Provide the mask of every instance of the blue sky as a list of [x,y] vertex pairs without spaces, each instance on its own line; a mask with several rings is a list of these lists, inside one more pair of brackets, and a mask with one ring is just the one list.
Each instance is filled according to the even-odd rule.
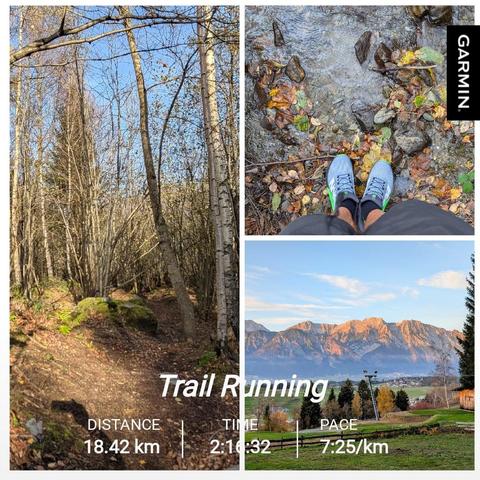
[[461,330],[465,316],[465,277],[471,268],[470,257],[474,249],[472,241],[376,241],[246,241],[246,319],[254,320],[273,330],[282,330],[294,324],[304,321],[323,323],[341,323],[347,320],[378,316],[389,322],[413,319],[444,328]]

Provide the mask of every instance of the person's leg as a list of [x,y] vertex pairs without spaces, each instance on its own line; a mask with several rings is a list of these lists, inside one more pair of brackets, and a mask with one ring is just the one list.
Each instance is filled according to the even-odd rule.
[[390,198],[393,188],[393,173],[390,164],[383,160],[379,160],[373,167],[368,178],[364,194],[359,204],[358,221],[359,230],[363,233],[380,218],[384,215],[384,211]]
[[472,227],[460,218],[449,212],[443,210],[437,206],[433,205],[417,200],[407,200],[395,205],[377,219],[365,232],[366,235],[473,235],[474,231]]
[[356,195],[354,185],[354,176],[352,164],[350,158],[346,155],[342,154],[336,156],[329,167],[327,174],[327,189],[332,210],[335,216],[349,224],[356,231],[356,219],[358,207],[358,198]]

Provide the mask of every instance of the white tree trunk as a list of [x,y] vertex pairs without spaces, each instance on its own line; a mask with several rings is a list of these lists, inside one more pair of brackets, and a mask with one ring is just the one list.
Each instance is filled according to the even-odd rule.
[[[22,101],[22,69],[19,67],[15,95],[15,119],[14,146],[11,183],[11,231],[12,253],[13,283],[21,285],[23,283],[22,278],[22,273],[20,249],[19,226],[20,203],[19,186],[19,178],[21,158],[21,132],[23,121],[23,113],[21,105]],[[21,46],[23,41],[23,8],[19,7],[19,22],[18,45]]]
[[204,116],[204,127],[208,154],[210,183],[210,197],[216,244],[216,265],[217,321],[217,340],[222,349],[226,348],[228,326],[236,324],[238,316],[236,297],[237,286],[234,253],[234,214],[229,183],[228,164],[224,151],[220,131],[220,122],[217,103],[215,61],[215,53],[213,47],[213,34],[211,30],[212,11],[210,7],[198,7],[198,14],[199,20],[198,27],[202,101]]
[[[166,262],[169,275],[176,293],[177,299],[182,315],[185,335],[189,338],[193,338],[195,331],[195,321],[193,305],[186,289],[181,271],[174,251],[171,244],[170,234],[162,213],[151,146],[148,121],[148,103],[140,57],[138,53],[134,34],[131,28],[131,22],[130,18],[125,18],[124,24],[127,29],[126,34],[130,48],[131,56],[136,78],[140,110],[140,128],[144,161],[147,179],[150,202],[154,218],[159,244]],[[118,7],[121,14],[127,17],[129,13],[129,7]]]

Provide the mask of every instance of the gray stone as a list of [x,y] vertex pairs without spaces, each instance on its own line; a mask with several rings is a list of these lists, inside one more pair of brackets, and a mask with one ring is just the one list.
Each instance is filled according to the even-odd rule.
[[305,72],[300,63],[298,56],[294,55],[290,59],[286,67],[286,73],[289,78],[293,81],[299,83],[303,81],[305,77]]
[[371,132],[375,130],[374,118],[375,114],[375,109],[379,108],[374,105],[370,105],[362,101],[357,101],[351,104],[351,111],[361,130],[365,132]]
[[394,194],[402,197],[407,195],[408,192],[414,189],[414,183],[410,179],[403,176],[398,176],[395,178],[394,187]]
[[430,139],[423,131],[412,125],[403,128],[395,132],[395,139],[397,144],[406,154],[410,155],[419,151],[423,149],[428,144]]
[[272,29],[273,27],[274,37],[274,44],[276,47],[280,47],[285,45],[285,43],[283,35],[281,30],[277,22],[273,20]]
[[357,59],[361,65],[363,64],[367,58],[370,49],[370,45],[372,33],[371,31],[366,31],[361,35],[357,41],[354,46]]
[[392,110],[386,109],[388,108],[383,107],[375,114],[374,119],[374,123],[377,124],[383,124],[387,123],[393,119],[396,115],[396,113]]

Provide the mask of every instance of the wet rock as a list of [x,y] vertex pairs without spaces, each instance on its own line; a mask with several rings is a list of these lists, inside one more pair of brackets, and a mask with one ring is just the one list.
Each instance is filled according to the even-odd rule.
[[392,92],[392,88],[390,86],[386,85],[384,85],[382,89],[382,93],[385,98],[388,100]]
[[273,21],[272,25],[274,36],[274,45],[277,47],[284,46],[285,44],[284,38],[282,33],[277,22]]
[[288,131],[284,130],[279,130],[277,129],[272,132],[275,138],[277,139],[285,145],[289,146],[298,145],[299,143],[296,138],[293,137]]
[[390,110],[384,107],[383,107],[375,114],[374,119],[374,123],[377,124],[384,124],[390,122],[394,117],[395,119],[396,113],[392,110]]
[[427,14],[429,9],[428,6],[407,6],[406,9],[407,13],[413,18],[417,21],[421,21]]
[[272,131],[274,129],[274,125],[270,117],[263,117],[260,122],[261,127],[268,131]]
[[408,192],[413,190],[415,185],[414,186],[414,182],[408,178],[403,176],[398,176],[395,178],[394,187],[394,194],[399,196],[401,197],[406,196]]
[[381,69],[385,68],[385,63],[390,62],[392,53],[392,51],[382,42],[377,48],[375,52],[374,57],[375,61],[379,68],[381,68]]
[[361,130],[365,132],[371,132],[375,130],[374,118],[375,116],[375,106],[367,104],[361,101],[357,101],[351,104],[351,111]]
[[366,31],[361,35],[357,41],[354,46],[355,50],[356,56],[360,64],[364,63],[368,55],[370,49],[370,45],[372,33],[371,31]]
[[305,77],[305,72],[301,65],[298,57],[294,55],[290,59],[286,67],[286,75],[293,81],[299,83],[303,81]]
[[474,131],[473,130],[474,125],[473,122],[467,121],[462,121],[460,124],[460,133],[463,134],[467,133],[470,130]]
[[260,82],[256,82],[255,85],[254,90],[257,103],[260,108],[267,103],[268,99],[268,97],[263,86]]
[[[404,157],[404,153],[399,147],[395,145],[393,149],[392,159],[392,163],[396,168],[399,171],[406,168],[407,166],[407,161],[408,157]],[[391,140],[394,140],[393,136]]]
[[452,21],[452,12],[453,14],[452,6],[443,6],[437,5],[439,6],[433,6],[429,7],[428,16],[428,20],[431,24],[436,26],[450,24]]
[[428,144],[430,139],[423,131],[416,127],[412,125],[403,128],[395,132],[395,139],[397,144],[406,154],[410,155],[423,149]]

